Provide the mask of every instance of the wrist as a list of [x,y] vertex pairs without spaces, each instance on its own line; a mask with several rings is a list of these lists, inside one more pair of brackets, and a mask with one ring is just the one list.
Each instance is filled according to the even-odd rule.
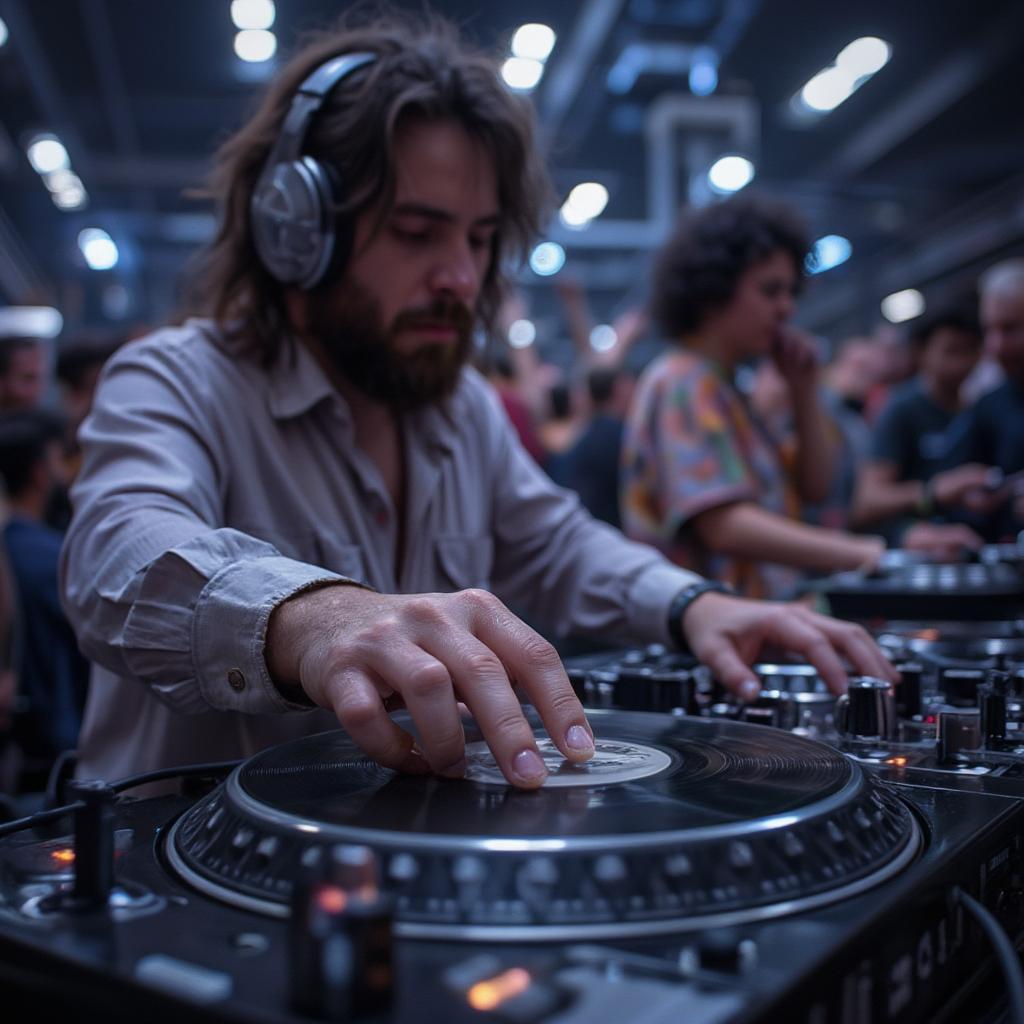
[[697,600],[709,593],[717,593],[735,596],[735,591],[728,585],[708,580],[700,580],[688,585],[677,593],[670,604],[668,614],[668,632],[677,649],[688,652],[689,646],[683,628],[683,621],[686,614]]

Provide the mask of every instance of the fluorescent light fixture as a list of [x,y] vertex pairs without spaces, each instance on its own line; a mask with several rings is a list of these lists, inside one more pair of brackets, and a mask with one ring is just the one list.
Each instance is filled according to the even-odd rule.
[[592,329],[589,336],[589,343],[594,350],[600,352],[605,352],[614,348],[618,340],[618,335],[614,328],[608,324],[599,324]]
[[817,72],[799,91],[793,98],[792,105],[797,113],[805,115],[819,115],[832,111],[847,99],[888,62],[891,56],[891,48],[888,43],[878,37],[862,37],[855,40],[842,49],[831,64]]
[[565,264],[565,252],[560,244],[548,241],[538,244],[531,254],[529,261],[530,266],[534,273],[543,277],[556,275]]
[[708,182],[711,189],[718,194],[728,194],[736,192],[745,187],[755,177],[755,168],[751,161],[744,157],[736,155],[728,155],[722,157],[715,162],[708,172]]
[[238,30],[269,30],[274,23],[276,14],[275,3],[271,0],[232,0],[230,11],[231,19]]
[[514,34],[511,43],[511,52],[514,57],[531,59],[542,62],[546,61],[552,52],[556,39],[556,33],[546,24],[530,23],[522,25]]
[[560,211],[561,219],[566,226],[574,228],[583,227],[605,210],[609,198],[607,188],[598,182],[585,182],[577,185],[571,191]]
[[893,323],[899,323],[916,318],[924,312],[925,306],[925,301],[921,293],[915,289],[906,289],[886,296],[881,303],[881,312],[886,319]]
[[517,57],[511,57],[506,60],[502,66],[501,73],[504,80],[511,89],[518,91],[529,91],[536,87],[543,75],[544,67],[542,62],[533,58]]
[[8,306],[0,309],[0,338],[15,337],[54,338],[59,334],[63,326],[63,317],[56,308],[41,306]]
[[271,59],[277,51],[277,39],[273,32],[257,29],[245,29],[236,34],[234,45],[236,55],[242,60],[249,63],[260,63]]
[[9,38],[9,31],[5,22],[0,18],[0,49],[5,45]]
[[90,269],[97,271],[102,271],[111,269],[118,264],[119,252],[116,244],[107,232],[99,228],[85,228],[78,234],[78,245]]
[[536,328],[533,322],[527,319],[519,319],[512,322],[509,326],[507,333],[508,344],[512,347],[518,349],[526,348],[533,344],[536,338]]
[[847,71],[858,78],[875,74],[888,63],[891,55],[891,48],[888,43],[878,37],[861,37],[846,46],[835,58],[835,65]]
[[808,274],[814,274],[823,273],[846,262],[852,254],[852,246],[849,240],[845,237],[833,234],[824,236],[815,241],[805,261],[805,268]]
[[59,170],[68,168],[70,164],[69,156],[64,146],[55,135],[47,133],[38,135],[31,139],[26,150],[29,161],[33,168],[38,174],[43,175]]

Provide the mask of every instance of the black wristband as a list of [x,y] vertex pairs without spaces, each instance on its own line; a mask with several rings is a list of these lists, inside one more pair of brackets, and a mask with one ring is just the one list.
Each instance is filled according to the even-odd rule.
[[693,602],[705,593],[714,592],[735,595],[735,591],[726,584],[706,580],[702,580],[686,586],[675,595],[669,607],[668,616],[668,632],[675,646],[682,651],[688,651],[689,647],[682,629],[683,616]]

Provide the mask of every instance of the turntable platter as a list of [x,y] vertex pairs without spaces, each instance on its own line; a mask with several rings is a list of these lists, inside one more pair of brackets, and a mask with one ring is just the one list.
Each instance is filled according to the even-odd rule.
[[342,732],[325,733],[262,752],[238,768],[224,785],[192,808],[174,827],[166,849],[171,864],[188,882],[226,901],[283,916],[301,859],[309,847],[340,842],[369,845],[378,853],[385,885],[396,894],[399,930],[410,935],[510,939],[646,934],[772,915],[836,899],[878,883],[914,858],[919,842],[917,826],[904,804],[863,770],[830,747],[779,731],[740,723],[646,714],[597,711],[590,714],[598,752],[587,766],[568,766],[537,729],[553,774],[541,791],[524,792],[505,785],[480,737],[470,727],[467,778],[459,780],[400,775],[370,762]]

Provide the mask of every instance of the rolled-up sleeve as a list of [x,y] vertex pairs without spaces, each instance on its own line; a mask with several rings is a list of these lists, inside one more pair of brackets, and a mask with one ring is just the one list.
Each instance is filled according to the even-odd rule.
[[499,412],[492,395],[484,399],[488,410],[480,417],[488,429],[493,486],[495,551],[494,590],[507,601],[527,610],[556,634],[585,633],[615,642],[668,642],[668,610],[675,593],[701,577],[670,564],[659,552],[649,546],[627,540],[619,531],[590,517],[572,492],[556,487],[527,454]]
[[201,372],[182,373],[159,345],[128,345],[108,364],[91,414],[80,431],[84,467],[72,491],[74,514],[61,557],[63,602],[85,655],[119,675],[147,685],[176,711],[195,714],[212,708],[261,713],[299,709],[280,696],[267,672],[263,651],[269,614],[282,600],[310,586],[346,578],[283,555],[271,544],[222,525],[223,483],[231,478],[216,439],[224,425],[214,417]]

